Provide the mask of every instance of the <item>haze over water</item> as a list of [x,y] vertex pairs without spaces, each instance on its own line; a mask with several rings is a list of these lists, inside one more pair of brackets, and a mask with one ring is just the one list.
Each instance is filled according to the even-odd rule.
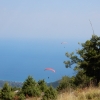
[[[66,75],[71,76],[74,74],[72,70],[73,69],[66,69],[64,63],[63,63],[67,58],[65,55],[66,50],[68,50],[68,44],[61,44],[61,42],[57,41],[43,40],[45,41],[33,40],[23,41],[9,40],[3,41],[5,40],[1,40],[0,45],[1,49],[0,50],[1,54],[0,55],[0,67],[1,65],[0,74],[0,79],[7,80],[15,81],[19,81],[23,82],[28,76],[29,75],[31,75],[34,79],[38,81],[38,80],[43,79],[48,82],[53,81],[57,81],[55,80],[61,79],[62,76]],[[44,71],[45,68],[49,68],[48,67],[55,69],[56,72],[55,73],[51,71]],[[49,76],[49,80],[48,78]]]

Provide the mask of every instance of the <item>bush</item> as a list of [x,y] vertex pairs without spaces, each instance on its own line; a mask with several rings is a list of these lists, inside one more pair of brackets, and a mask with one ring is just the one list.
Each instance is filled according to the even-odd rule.
[[83,70],[81,70],[76,74],[75,78],[74,83],[76,87],[85,88],[83,87],[87,87],[91,84],[90,83],[91,77],[90,79],[87,75],[86,77],[86,73],[85,75]]
[[19,96],[18,100],[25,100],[25,98],[24,94],[21,93]]
[[7,84],[9,83],[5,83],[2,89],[1,90],[1,99],[4,100],[12,100],[14,96],[13,92],[11,91],[11,87]]
[[28,76],[28,77],[24,83],[22,87],[22,93],[26,96],[33,97],[34,96],[35,97],[40,96],[40,91],[38,87],[38,84],[34,81],[36,80],[32,80],[34,79],[30,76]]
[[56,100],[57,98],[57,91],[51,86],[49,87],[48,88],[44,93],[42,100]]
[[57,86],[57,91],[62,91],[69,90],[69,89],[74,87],[73,81],[74,83],[74,78],[73,77],[71,78],[67,76],[63,76],[65,77],[61,77],[63,78],[61,79],[58,87]]
[[44,80],[39,80],[38,82],[39,88],[41,92],[45,92],[47,88],[47,85]]

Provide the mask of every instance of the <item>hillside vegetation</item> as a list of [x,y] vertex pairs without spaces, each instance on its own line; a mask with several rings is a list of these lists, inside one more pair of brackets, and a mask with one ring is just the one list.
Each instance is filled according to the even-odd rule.
[[[66,92],[59,93],[57,97],[57,100],[100,100],[100,88],[94,87],[89,87],[87,88],[81,89],[79,88],[75,90],[71,91],[70,90]],[[35,98],[29,98],[25,100],[41,100],[41,98],[37,98],[33,97]]]
[[79,88],[73,91],[65,92],[58,95],[58,99],[56,100],[100,100],[100,88],[94,87],[87,87],[89,88],[85,88],[83,89]]

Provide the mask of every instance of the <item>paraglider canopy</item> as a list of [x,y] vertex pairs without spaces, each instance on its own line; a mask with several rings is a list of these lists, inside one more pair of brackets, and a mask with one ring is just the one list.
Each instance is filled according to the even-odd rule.
[[[61,42],[62,45],[67,44],[67,42]],[[65,48],[65,47],[64,46],[64,48]]]
[[51,68],[45,68],[45,70],[49,70],[53,72],[55,72],[55,70]]
[[61,44],[67,44],[67,42],[61,42]]

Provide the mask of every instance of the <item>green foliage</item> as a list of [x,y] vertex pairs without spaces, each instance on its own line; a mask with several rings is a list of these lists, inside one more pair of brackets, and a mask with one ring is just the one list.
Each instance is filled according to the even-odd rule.
[[38,82],[38,86],[41,91],[41,92],[45,92],[47,88],[47,85],[45,81],[43,80],[39,80]]
[[12,100],[14,96],[14,95],[11,90],[11,87],[7,84],[9,83],[5,83],[2,89],[1,90],[1,99],[4,100]]
[[66,53],[66,56],[71,59],[68,61],[64,61],[64,62],[66,66],[67,67],[71,67],[72,64],[76,64],[76,65],[75,69],[78,70],[82,69],[83,71],[84,69],[84,74],[86,74],[86,76],[93,78],[97,81],[95,81],[97,85],[100,80],[100,37],[96,36],[97,35],[92,35],[92,38],[91,39],[86,41],[86,42],[81,44],[82,48],[81,49],[76,51],[76,56],[74,53],[68,54],[70,53]]
[[34,96],[40,96],[40,91],[37,85],[38,85],[35,81],[31,76],[28,76],[28,77],[23,84],[22,89],[23,94],[26,96],[32,97],[32,96],[36,97]]
[[65,91],[69,90],[69,89],[74,87],[73,81],[74,83],[74,77],[71,78],[67,76],[63,76],[59,83],[59,86],[57,87],[57,91],[63,91],[67,90]]
[[26,97],[21,89],[16,93],[15,94],[14,100],[25,100],[26,98]]
[[87,76],[86,77],[86,73],[85,75],[83,70],[80,70],[76,75],[74,79],[74,85],[77,87],[82,87],[80,88],[86,87],[90,85],[91,78]]
[[57,91],[51,86],[49,87],[48,87],[46,91],[44,93],[42,100],[56,100],[57,98]]
[[11,87],[12,92],[13,91],[20,90],[22,89],[18,87]]
[[21,93],[18,98],[18,100],[25,100],[25,95],[22,93]]

